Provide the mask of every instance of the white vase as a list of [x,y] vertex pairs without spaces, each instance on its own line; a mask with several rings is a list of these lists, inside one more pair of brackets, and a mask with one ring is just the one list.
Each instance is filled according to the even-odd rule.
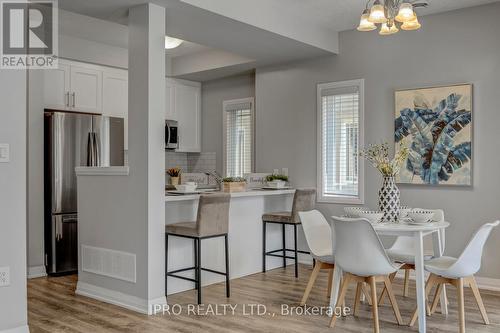
[[399,212],[400,204],[400,193],[399,189],[396,185],[395,180],[393,176],[384,176],[383,184],[381,189],[379,191],[379,207],[380,211],[384,213],[383,222],[398,222],[400,214]]

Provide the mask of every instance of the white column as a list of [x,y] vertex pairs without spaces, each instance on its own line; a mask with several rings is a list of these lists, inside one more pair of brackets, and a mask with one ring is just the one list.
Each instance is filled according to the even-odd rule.
[[165,219],[164,192],[164,128],[165,96],[165,52],[164,47],[165,25],[165,8],[154,4],[145,4],[130,8],[129,15],[129,163],[131,172],[141,172],[142,181],[147,185],[147,195],[144,199],[147,204],[146,216],[147,222],[147,297],[149,305],[165,302],[164,277],[164,223]]

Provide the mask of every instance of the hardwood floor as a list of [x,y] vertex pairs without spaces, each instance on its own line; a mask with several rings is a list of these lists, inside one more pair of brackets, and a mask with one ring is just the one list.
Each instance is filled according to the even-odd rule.
[[[182,304],[182,315],[164,315],[146,316],[85,297],[74,295],[77,276],[31,279],[28,283],[28,318],[31,333],[44,332],[169,332],[301,332],[353,332],[357,333],[372,332],[371,308],[366,303],[359,306],[359,317],[348,316],[338,320],[334,329],[328,329],[329,318],[325,315],[281,315],[281,305],[298,306],[312,270],[310,266],[300,265],[299,279],[294,278],[293,266],[289,266],[287,270],[277,269],[231,281],[231,299],[225,299],[225,284],[217,284],[202,288],[204,301],[212,305],[219,304],[219,312],[223,311],[221,304],[230,304],[237,305],[234,316],[228,309],[226,316],[188,314],[188,304],[193,304],[196,300],[195,291],[189,291],[169,296],[169,304]],[[491,323],[488,327],[483,324],[471,291],[466,289],[465,294],[466,326],[467,332],[482,333],[500,333],[500,293],[481,291]],[[446,317],[437,312],[428,318],[428,332],[458,332],[455,289],[448,287],[450,314]],[[418,327],[398,326],[389,303],[385,302],[379,309],[381,332],[418,332]],[[414,281],[411,282],[409,297],[401,297],[403,289],[402,280],[395,279],[394,288],[404,322],[408,322],[416,304],[415,298]],[[310,306],[328,306],[326,295],[328,272],[321,272],[308,300]],[[247,315],[250,311],[250,304],[263,304],[268,312],[264,315]],[[347,296],[346,306],[353,308],[355,288],[351,288]],[[208,311],[207,304],[203,309]],[[243,307],[246,303],[245,314]]]

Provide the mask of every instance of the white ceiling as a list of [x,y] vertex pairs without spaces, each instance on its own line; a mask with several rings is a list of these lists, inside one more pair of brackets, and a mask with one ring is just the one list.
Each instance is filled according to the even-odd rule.
[[[318,26],[331,31],[341,31],[354,29],[359,22],[359,18],[368,0],[250,0],[180,0],[193,5],[251,24],[259,24],[266,18],[271,18],[293,22],[300,27]],[[425,15],[496,2],[500,0],[427,0],[430,7],[418,9],[418,14]]]
[[[338,53],[338,32],[355,28],[359,21],[359,17],[366,4],[366,0],[84,0],[59,0],[59,7],[65,10],[108,21],[120,23],[117,28],[103,30],[96,27],[92,33],[98,40],[106,44],[106,39],[111,39],[110,44],[118,46],[126,45],[128,37],[120,31],[126,29],[128,8],[148,1],[166,8],[166,35],[189,41],[177,48],[166,52],[173,57],[194,56],[198,60],[198,55],[218,51],[240,56],[243,60],[248,59],[246,64],[232,65],[238,68],[244,66],[245,70],[274,63],[280,63]],[[428,0],[430,7],[417,9],[420,16],[496,2],[500,0]],[[86,37],[71,18],[67,23],[68,31],[79,30],[71,32],[82,38]],[[121,37],[113,39],[119,32]]]

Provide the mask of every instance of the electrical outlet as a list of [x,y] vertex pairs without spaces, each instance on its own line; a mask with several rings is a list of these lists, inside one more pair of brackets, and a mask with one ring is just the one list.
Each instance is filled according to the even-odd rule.
[[0,287],[9,286],[10,284],[10,268],[8,267],[0,267]]

